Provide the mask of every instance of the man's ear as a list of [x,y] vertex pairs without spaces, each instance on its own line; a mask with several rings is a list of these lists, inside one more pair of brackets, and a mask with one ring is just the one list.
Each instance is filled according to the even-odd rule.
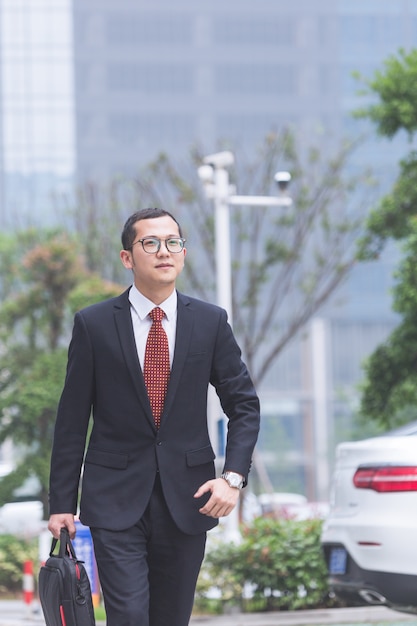
[[132,260],[132,256],[130,251],[124,249],[120,251],[120,258],[123,264],[126,269],[132,269],[133,265]]

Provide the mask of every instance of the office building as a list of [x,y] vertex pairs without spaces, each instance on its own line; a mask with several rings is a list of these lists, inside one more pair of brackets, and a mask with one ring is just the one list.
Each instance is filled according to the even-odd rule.
[[0,52],[1,58],[0,117],[0,224],[3,229],[21,227],[23,223],[42,224],[51,216],[52,195],[70,191],[75,169],[75,154],[72,27],[71,12],[71,0],[0,0]]

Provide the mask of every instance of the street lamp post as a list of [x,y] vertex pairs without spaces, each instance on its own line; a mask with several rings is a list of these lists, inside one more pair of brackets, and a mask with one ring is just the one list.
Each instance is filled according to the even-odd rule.
[[[203,184],[207,198],[212,199],[214,203],[215,215],[215,250],[216,272],[217,303],[227,311],[229,322],[233,326],[232,288],[231,269],[230,206],[276,206],[287,207],[292,204],[292,200],[286,193],[291,177],[288,172],[277,172],[274,178],[279,188],[280,194],[276,196],[247,196],[237,195],[235,186],[229,184],[229,174],[227,168],[234,163],[234,155],[228,151],[224,151],[207,156],[203,160],[203,164],[198,170],[198,174]],[[238,514],[236,508],[233,513],[226,518],[226,533],[229,540],[238,540],[239,534]]]
[[237,195],[235,186],[229,184],[229,175],[227,167],[234,163],[234,156],[229,150],[206,156],[203,160],[204,164],[198,170],[199,176],[204,185],[206,196],[213,200],[215,209],[215,249],[216,273],[217,303],[227,310],[230,324],[233,325],[232,296],[230,227],[229,207],[238,205],[243,206],[276,206],[287,207],[292,204],[292,200],[286,193],[291,177],[288,172],[277,172],[274,178],[278,185],[280,192],[279,196],[249,196]]
[[222,167],[218,167],[213,170],[214,180],[214,187],[215,193],[214,197],[215,217],[215,242],[216,276],[217,303],[227,310],[230,324],[233,324],[232,296],[231,265],[230,226],[229,203],[230,198],[229,193],[230,191],[228,171]]

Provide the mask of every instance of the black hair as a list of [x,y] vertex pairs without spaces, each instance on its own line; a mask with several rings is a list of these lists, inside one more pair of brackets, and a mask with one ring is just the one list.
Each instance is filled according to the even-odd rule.
[[124,250],[131,250],[136,234],[135,225],[138,220],[151,219],[167,216],[173,219],[178,226],[180,238],[182,235],[182,230],[180,225],[174,216],[169,212],[163,209],[157,208],[147,208],[136,211],[128,218],[124,225],[121,236],[122,245]]

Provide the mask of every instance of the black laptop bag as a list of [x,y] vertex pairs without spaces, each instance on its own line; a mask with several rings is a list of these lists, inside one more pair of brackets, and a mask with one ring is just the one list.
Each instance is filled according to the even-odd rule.
[[38,584],[39,597],[47,626],[95,626],[95,621],[90,583],[87,573],[82,561],[78,560],[67,530],[63,527],[60,534],[58,555],[53,554],[58,542],[54,537],[52,541],[50,554],[44,565],[40,568]]

